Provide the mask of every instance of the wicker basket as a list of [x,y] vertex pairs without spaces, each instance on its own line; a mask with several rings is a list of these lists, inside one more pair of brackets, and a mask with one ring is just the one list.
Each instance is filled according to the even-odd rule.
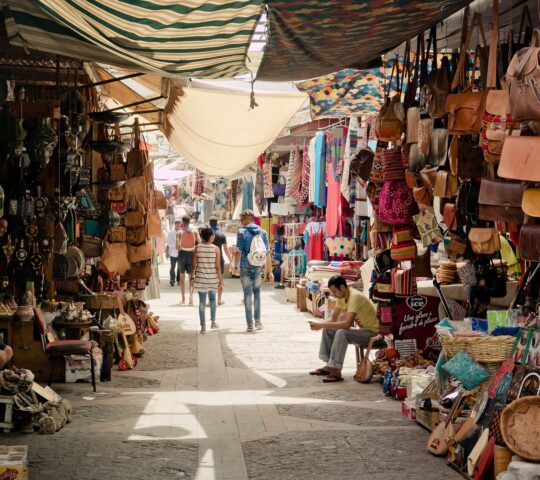
[[462,350],[469,354],[472,358],[478,362],[485,362],[492,363],[501,362],[510,357],[515,343],[515,337],[511,336],[500,336],[494,337],[490,336],[484,337],[458,337],[440,336],[440,340],[445,354],[448,360],[454,356]]
[[537,438],[540,421],[540,397],[528,396],[515,401],[505,408],[501,416],[501,430],[503,438],[508,448],[516,454],[525,459],[533,461],[540,461],[540,442],[533,440]]
[[480,390],[481,392],[489,390],[489,388],[497,374],[502,363],[503,362],[480,362],[480,365],[484,367],[489,373],[489,378],[480,384]]
[[508,448],[498,445],[494,445],[494,472],[495,478],[501,473],[507,470],[513,454]]

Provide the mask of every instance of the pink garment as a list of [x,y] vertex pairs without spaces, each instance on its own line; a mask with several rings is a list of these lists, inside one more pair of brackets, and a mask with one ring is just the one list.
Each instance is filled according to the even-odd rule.
[[316,233],[312,233],[309,235],[308,248],[308,261],[315,260],[324,260],[324,244],[323,235],[322,231]]
[[343,235],[343,226],[340,220],[342,216],[342,207],[341,180],[335,180],[332,164],[327,165],[327,183],[328,187],[327,192],[326,228],[327,234],[330,235],[336,235],[340,236]]

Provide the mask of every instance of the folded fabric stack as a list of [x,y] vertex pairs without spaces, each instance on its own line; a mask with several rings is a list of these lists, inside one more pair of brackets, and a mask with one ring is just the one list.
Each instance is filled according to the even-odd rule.
[[354,282],[355,283],[361,282],[361,268],[364,262],[356,261],[347,261],[343,262],[331,262],[331,264],[310,266],[306,277],[312,281],[328,279],[336,275],[340,275],[350,283]]
[[437,270],[436,274],[436,278],[439,283],[444,284],[451,284],[455,283],[458,279],[457,265],[453,262],[449,261],[445,261],[447,262],[442,262]]

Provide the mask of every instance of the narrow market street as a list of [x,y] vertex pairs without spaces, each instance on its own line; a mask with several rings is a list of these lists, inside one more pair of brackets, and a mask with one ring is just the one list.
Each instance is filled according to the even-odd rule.
[[179,305],[179,291],[167,285],[167,265],[161,265],[161,300],[150,302],[153,311],[160,315],[161,332],[145,344],[148,351],[133,371],[121,372],[114,368],[112,382],[98,384],[97,394],[93,394],[89,384],[53,385],[56,390],[71,401],[74,409],[73,422],[54,435],[12,434],[3,437],[5,442],[29,444],[31,480],[68,479],[170,479],[181,478],[234,480],[247,479],[268,480],[288,478],[304,479],[456,479],[461,477],[425,451],[427,433],[401,414],[401,403],[383,397],[378,381],[364,386],[353,381],[354,350],[350,347],[344,373],[346,381],[338,385],[323,385],[319,378],[307,375],[308,371],[321,365],[317,358],[319,333],[308,330],[307,317],[285,301],[285,293],[265,285],[262,297],[264,330],[251,334],[246,333],[239,280],[225,280],[225,305],[218,309],[219,332],[198,335],[198,308]]

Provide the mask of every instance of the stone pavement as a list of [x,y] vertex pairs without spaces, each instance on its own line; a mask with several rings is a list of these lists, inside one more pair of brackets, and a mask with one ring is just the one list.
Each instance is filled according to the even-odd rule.
[[320,333],[310,331],[307,324],[308,315],[299,313],[286,301],[284,292],[265,285],[262,298],[264,330],[251,334],[246,333],[239,280],[226,280],[225,302],[218,310],[219,331],[198,336],[198,313],[196,308],[179,305],[179,290],[168,286],[167,266],[161,266],[162,299],[150,302],[151,309],[160,315],[161,332],[144,343],[147,351],[134,370],[126,372],[114,371],[112,383],[98,384],[98,394],[93,394],[89,384],[54,385],[55,389],[74,404],[73,422],[54,435],[20,434],[2,434],[2,443],[30,445],[31,480],[74,479],[175,479],[180,478],[225,480],[338,479],[400,480],[405,479],[441,480],[461,478],[438,459],[425,452],[427,432],[401,416],[400,403],[383,397],[379,384],[360,385],[353,381],[354,351],[350,349],[346,362],[346,381],[336,385],[325,385],[317,378],[306,375],[309,370],[321,366],[317,356]]

